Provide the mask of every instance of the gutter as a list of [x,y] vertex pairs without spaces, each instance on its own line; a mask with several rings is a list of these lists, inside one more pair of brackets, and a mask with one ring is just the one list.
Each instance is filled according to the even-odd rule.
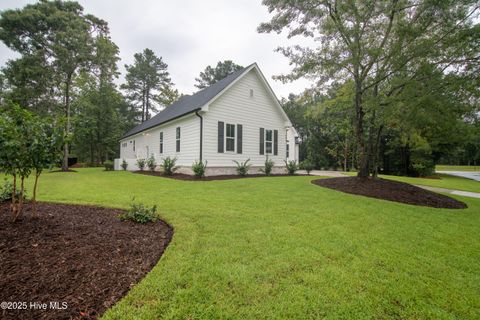
[[160,123],[147,127],[140,131],[133,133],[125,135],[117,142],[119,142],[125,139],[136,135],[154,128],[168,123],[190,114],[194,112],[196,113],[197,111],[201,110],[201,108],[197,108],[188,112],[172,118]]
[[196,110],[198,111],[195,111],[195,115],[200,118],[200,149],[199,160],[202,161],[202,157],[203,135],[203,118],[198,112],[200,111]]

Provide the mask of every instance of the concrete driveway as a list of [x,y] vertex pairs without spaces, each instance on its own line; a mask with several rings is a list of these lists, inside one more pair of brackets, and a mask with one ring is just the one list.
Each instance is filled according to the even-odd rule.
[[436,173],[446,174],[461,177],[471,179],[480,182],[480,172],[475,172],[457,171],[436,171]]

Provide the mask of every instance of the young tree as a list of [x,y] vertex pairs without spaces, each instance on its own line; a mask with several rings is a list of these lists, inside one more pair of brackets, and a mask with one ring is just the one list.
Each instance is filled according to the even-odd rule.
[[[388,97],[397,93],[407,82],[421,79],[423,66],[427,63],[435,65],[444,70],[460,70],[467,65],[478,61],[478,33],[472,25],[472,19],[478,9],[477,1],[434,2],[428,1],[322,1],[287,2],[280,0],[264,0],[263,3],[275,14],[269,23],[260,24],[259,32],[280,32],[286,28],[290,37],[301,35],[313,38],[319,45],[315,48],[296,47],[279,49],[295,66],[291,74],[279,77],[285,81],[292,80],[305,76],[317,78],[320,86],[328,85],[331,80],[344,81],[350,79],[354,84],[354,96],[352,104],[355,114],[355,131],[359,155],[359,177],[368,177],[371,171],[369,160],[369,144],[374,144],[373,131],[367,143],[368,130],[365,130],[366,114],[370,117],[370,124],[382,127],[376,123],[377,109],[382,106],[378,98]],[[367,95],[373,96],[373,104],[367,106]]]
[[83,9],[77,2],[56,0],[57,1],[41,1],[34,4],[28,5],[21,9],[8,10],[1,12],[0,25],[0,39],[11,49],[21,54],[23,59],[35,58],[39,60],[40,65],[47,70],[61,95],[61,103],[63,114],[66,120],[64,130],[65,137],[62,170],[68,170],[69,141],[71,140],[71,97],[73,81],[80,69],[88,69],[92,61],[95,48],[95,40],[97,36],[108,34],[107,23],[89,14],[84,14]]
[[207,87],[211,85],[224,78],[230,74],[238,70],[243,69],[243,67],[237,64],[230,60],[226,60],[224,61],[219,61],[215,67],[207,66],[203,72],[200,72],[199,78],[196,78],[197,84],[195,84],[195,87],[202,89]]
[[[0,151],[0,171],[12,176],[13,178],[12,202],[11,207],[13,221],[16,221],[22,213],[25,194],[24,181],[34,170],[35,178],[32,201],[33,205],[33,212],[36,216],[36,195],[38,179],[44,168],[53,166],[60,158],[60,152],[63,135],[61,131],[56,131],[52,123],[40,118],[15,104],[8,104],[0,105]],[[16,191],[19,186],[19,192]]]
[[134,54],[134,64],[125,66],[127,73],[125,79],[127,82],[120,87],[126,91],[128,99],[139,109],[141,116],[141,123],[147,120],[151,117],[151,112],[158,112],[160,107],[166,107],[173,97],[179,93],[173,89],[173,85],[168,70],[168,65],[163,61],[161,57],[157,57],[152,50],[147,48],[143,52]]

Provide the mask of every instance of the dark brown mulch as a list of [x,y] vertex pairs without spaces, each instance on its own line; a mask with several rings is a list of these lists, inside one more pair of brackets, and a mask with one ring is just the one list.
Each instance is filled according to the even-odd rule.
[[[173,236],[173,229],[162,221],[142,225],[131,222],[121,222],[117,217],[119,210],[89,206],[85,206],[39,203],[39,219],[30,218],[30,208],[27,206],[22,219],[12,224],[8,204],[0,205],[0,302],[26,302],[26,310],[0,310],[0,319],[95,319],[121,298],[155,266]],[[68,307],[62,311],[50,308],[50,302],[66,303]],[[29,305],[34,302],[47,303],[47,310],[35,310]]]
[[407,183],[399,182],[377,178],[376,179],[366,178],[365,179],[354,177],[340,177],[338,178],[333,178],[313,180],[314,184],[347,193],[359,195],[414,205],[425,206],[439,208],[462,209],[467,208],[466,204],[450,197],[420,188]]
[[[151,172],[153,171],[133,171],[134,173],[154,176],[158,176],[172,179],[188,181],[207,181],[222,180],[243,179],[248,178],[271,177],[281,177],[292,176],[285,174],[272,174],[268,176],[264,174],[249,174],[245,176],[235,175],[225,175],[207,176],[202,178],[198,178],[193,175],[184,174],[180,173],[176,173],[170,176],[165,175],[161,172],[157,171]],[[295,176],[303,176],[300,174],[295,174]]]
[[78,172],[75,170],[69,169],[65,171],[60,169],[57,169],[55,170],[48,171],[52,173],[61,172]]

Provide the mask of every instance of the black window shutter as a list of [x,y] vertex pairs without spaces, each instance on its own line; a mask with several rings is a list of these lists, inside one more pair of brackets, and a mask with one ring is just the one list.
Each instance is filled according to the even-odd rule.
[[223,153],[224,151],[224,122],[219,121],[218,124],[218,153]]
[[265,145],[264,140],[265,136],[264,135],[264,128],[260,128],[260,155],[264,155],[264,143]]
[[243,132],[243,126],[240,124],[238,124],[237,127],[237,153],[240,154],[242,153],[242,144],[243,136],[242,138]]
[[274,138],[273,136],[274,142],[273,140],[274,145],[273,150],[274,148],[274,155],[278,155],[278,130],[274,130]]

